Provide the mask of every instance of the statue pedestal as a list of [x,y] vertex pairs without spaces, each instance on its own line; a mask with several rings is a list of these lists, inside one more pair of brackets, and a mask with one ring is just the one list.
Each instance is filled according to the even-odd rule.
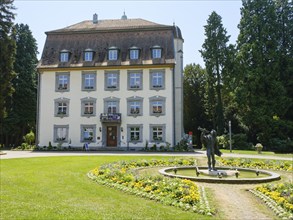
[[218,175],[227,176],[235,176],[236,171],[237,172],[239,173],[239,171],[233,170],[215,170],[217,171],[213,170],[212,171],[206,170],[199,170],[199,173],[204,175],[215,176],[220,176]]

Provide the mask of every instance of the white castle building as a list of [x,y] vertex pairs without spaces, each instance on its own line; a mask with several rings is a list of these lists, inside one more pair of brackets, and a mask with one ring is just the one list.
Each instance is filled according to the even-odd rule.
[[37,142],[39,146],[48,146],[49,142],[53,145],[69,146],[79,148],[88,143],[90,149],[121,149],[138,150],[148,145],[164,146],[169,143],[172,147],[179,142],[183,134],[183,40],[180,29],[176,26],[163,25],[141,19],[128,19],[124,14],[121,19],[109,20],[98,20],[96,13],[91,20],[84,21],[62,29],[46,32],[47,37],[40,62],[38,66],[39,78],[38,97]]

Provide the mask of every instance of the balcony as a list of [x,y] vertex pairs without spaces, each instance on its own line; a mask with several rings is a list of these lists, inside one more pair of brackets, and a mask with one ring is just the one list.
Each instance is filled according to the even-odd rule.
[[104,113],[100,114],[100,121],[106,123],[121,123],[121,113]]

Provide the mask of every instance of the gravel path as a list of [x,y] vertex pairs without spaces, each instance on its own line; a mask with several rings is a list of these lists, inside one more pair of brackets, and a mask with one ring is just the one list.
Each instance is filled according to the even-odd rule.
[[[81,151],[28,151],[17,151],[3,150],[4,155],[0,155],[0,159],[26,158],[37,157],[61,156],[94,156],[117,155],[126,155],[133,156],[137,155],[154,156],[174,156],[205,157],[206,155],[206,151],[198,150],[194,152],[147,152],[139,151],[135,152],[127,151],[112,151],[114,152],[108,151],[91,151],[87,152]],[[223,157],[246,158],[274,159],[275,160],[289,160],[293,161],[293,153],[291,158],[289,157],[282,157],[267,155],[251,155],[241,154],[229,153],[225,153],[221,156]]]
[[259,202],[261,201],[247,190],[255,187],[252,185],[238,185],[218,184],[198,183],[198,185],[203,185],[206,189],[210,189],[212,194],[212,199],[214,200],[216,208],[216,212],[220,219],[230,220],[235,219],[248,220],[259,219],[257,220],[277,219],[277,216],[264,204]]

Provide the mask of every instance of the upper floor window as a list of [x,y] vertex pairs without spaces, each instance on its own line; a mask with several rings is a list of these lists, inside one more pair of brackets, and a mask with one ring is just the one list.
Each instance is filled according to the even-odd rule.
[[94,72],[83,72],[82,75],[82,90],[88,91],[95,90],[96,90],[96,73]]
[[129,116],[134,116],[134,117],[142,115],[143,103],[143,98],[141,97],[129,97],[131,98],[127,98],[127,112]]
[[117,71],[113,71],[115,72],[106,72],[105,75],[105,90],[119,90],[119,72]]
[[60,53],[60,62],[68,62],[69,60],[69,51],[65,50],[62,50]]
[[81,115],[84,116],[90,117],[91,116],[95,116],[96,112],[96,99],[94,98],[89,97],[81,99]]
[[160,89],[164,89],[165,85],[165,74],[164,70],[151,70],[150,73],[150,80],[151,80],[150,84],[151,89],[160,90]]
[[90,49],[88,49],[84,51],[84,61],[85,61],[89,62],[93,60],[93,58],[94,52]]
[[70,76],[69,72],[64,72],[66,73],[56,73],[56,83],[55,87],[56,89],[54,90],[62,92],[69,91],[69,86]]
[[55,116],[58,117],[65,117],[69,116],[69,99],[63,98],[59,98],[61,99],[55,99]]
[[118,104],[116,101],[108,101],[107,104],[107,113],[117,113],[118,111],[117,112]]
[[161,58],[162,56],[162,48],[159,46],[155,46],[151,48],[152,54],[152,59]]
[[139,59],[139,55],[140,51],[139,48],[135,47],[131,47],[129,50],[129,56],[130,60],[134,60]]
[[142,71],[129,71],[128,74],[128,89],[133,90],[142,89]]
[[113,60],[117,60],[118,58],[118,48],[116,47],[110,47],[108,50],[108,60],[111,60],[109,61]]
[[111,98],[105,98],[104,101],[104,112],[107,113],[113,113],[111,114],[119,113],[119,99],[114,97],[109,97]]
[[165,99],[165,97],[157,96],[153,97],[151,97],[150,100],[150,114],[156,116],[164,115],[166,111],[165,104],[166,97]]
[[68,141],[68,137],[69,125],[54,125],[54,142],[66,142]]

